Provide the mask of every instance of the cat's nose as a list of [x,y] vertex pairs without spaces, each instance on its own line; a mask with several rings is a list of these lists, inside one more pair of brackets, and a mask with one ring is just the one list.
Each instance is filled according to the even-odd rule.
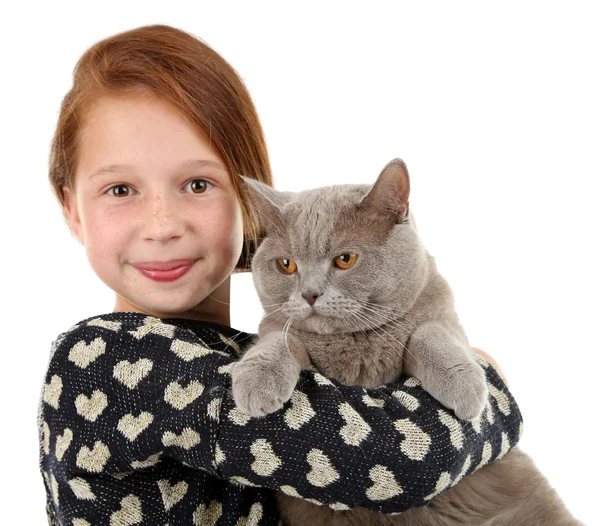
[[305,292],[301,294],[304,299],[308,302],[308,304],[312,306],[316,301],[316,300],[321,294],[322,293],[317,293],[310,291],[309,292]]

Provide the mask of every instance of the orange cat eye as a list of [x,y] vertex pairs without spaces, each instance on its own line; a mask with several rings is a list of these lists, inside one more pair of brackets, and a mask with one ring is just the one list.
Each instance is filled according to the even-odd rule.
[[342,269],[348,269],[352,267],[356,262],[358,255],[356,254],[345,253],[347,254],[342,254],[334,259],[334,262],[336,266]]
[[286,274],[290,274],[294,273],[297,269],[297,265],[294,261],[290,259],[280,258],[281,259],[277,259],[277,264],[279,268],[282,272]]

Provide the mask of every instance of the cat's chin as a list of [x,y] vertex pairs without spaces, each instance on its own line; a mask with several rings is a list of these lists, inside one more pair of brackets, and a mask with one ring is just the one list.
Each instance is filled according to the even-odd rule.
[[347,329],[341,321],[335,318],[320,316],[317,314],[313,314],[301,320],[298,320],[295,324],[298,329],[308,332],[320,334],[334,334],[347,332]]

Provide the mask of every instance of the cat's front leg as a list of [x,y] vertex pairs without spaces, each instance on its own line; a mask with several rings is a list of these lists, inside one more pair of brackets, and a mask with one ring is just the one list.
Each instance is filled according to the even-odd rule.
[[484,371],[476,361],[471,350],[455,338],[448,330],[438,323],[428,322],[418,326],[410,337],[404,357],[404,372],[421,380],[424,389],[445,406],[453,410],[458,418],[468,420],[472,419],[479,415],[484,408],[488,397],[488,389]]
[[300,364],[294,357],[287,346],[282,332],[272,332],[260,337],[256,344],[249,349],[238,362],[233,365],[232,372],[232,394],[238,408],[248,415],[256,417],[265,415],[280,409],[291,396],[297,382],[301,368]]

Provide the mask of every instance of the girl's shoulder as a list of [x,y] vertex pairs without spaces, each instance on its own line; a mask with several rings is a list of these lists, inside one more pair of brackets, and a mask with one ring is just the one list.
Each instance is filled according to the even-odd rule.
[[84,340],[89,343],[98,338],[107,343],[126,340],[131,345],[135,345],[137,341],[143,346],[147,345],[149,341],[153,341],[157,346],[194,344],[228,353],[236,357],[253,342],[257,335],[237,330],[231,327],[216,323],[180,318],[159,318],[137,312],[111,312],[104,314],[93,316],[80,321],[59,334],[52,343],[52,353],[65,342],[71,342],[75,339]]

